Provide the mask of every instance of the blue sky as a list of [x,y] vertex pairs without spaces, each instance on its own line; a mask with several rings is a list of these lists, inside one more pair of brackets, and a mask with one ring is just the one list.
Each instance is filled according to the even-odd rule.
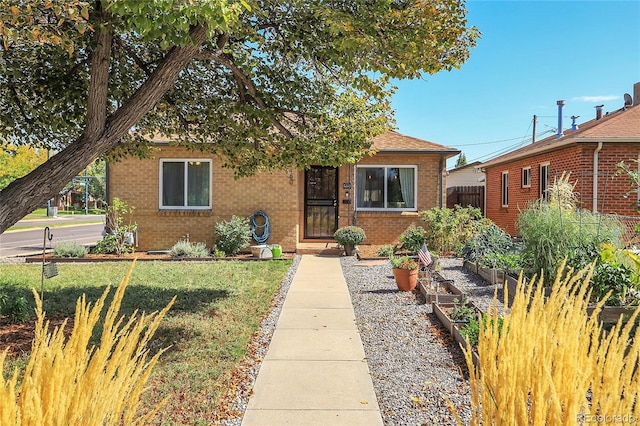
[[[555,134],[558,123],[557,100],[564,100],[563,128],[571,127],[571,115],[579,116],[578,125],[595,117],[595,106],[604,104],[604,113],[623,107],[625,93],[633,94],[633,84],[640,81],[640,1],[507,1],[471,0],[466,3],[469,25],[475,25],[482,34],[468,61],[458,70],[423,76],[420,80],[393,82],[399,87],[391,103],[395,112],[397,132],[460,149],[469,161],[484,161],[531,142],[533,115],[537,115],[537,140]],[[457,157],[449,160],[448,167],[453,167]]]

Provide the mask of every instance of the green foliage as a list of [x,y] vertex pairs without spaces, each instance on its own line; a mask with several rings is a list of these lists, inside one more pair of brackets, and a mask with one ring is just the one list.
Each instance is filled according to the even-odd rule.
[[522,259],[519,252],[505,253],[494,252],[488,254],[480,260],[479,264],[483,267],[488,268],[494,268],[508,272],[520,273],[518,272],[523,269]]
[[605,298],[609,292],[611,293],[606,303],[609,305],[636,305],[640,303],[640,256],[628,250],[619,249],[610,244],[602,244],[598,259],[590,283],[590,288],[592,292],[591,297],[593,301],[599,301]]
[[227,255],[232,255],[237,254],[241,250],[249,246],[251,239],[251,231],[248,219],[233,215],[229,221],[223,221],[219,222],[215,225],[216,239],[216,247]]
[[[469,322],[459,329],[460,334],[464,336],[472,347],[477,346],[479,337],[480,329],[480,325],[476,317],[469,319]],[[486,313],[483,313],[481,319],[483,330],[487,330],[488,327],[493,329],[493,323],[494,319],[489,317]],[[504,321],[502,317],[498,317],[497,321],[498,327],[497,326],[498,335],[500,335],[502,331]]]
[[30,318],[30,314],[32,310],[26,298],[22,295],[18,295],[11,292],[6,292],[0,289],[0,314],[6,317],[7,322],[12,324],[25,322]]
[[0,191],[14,180],[24,176],[33,170],[39,165],[46,161],[46,150],[37,150],[29,146],[4,145],[0,142]]
[[462,151],[455,164],[455,168],[461,167],[467,165],[467,160],[465,155]]
[[135,249],[132,243],[134,233],[137,227],[136,223],[132,221],[132,217],[135,207],[129,206],[126,202],[115,197],[111,205],[108,206],[105,216],[105,233],[103,240],[99,241],[93,249],[93,253],[115,254],[120,256],[124,254],[133,252]]
[[523,261],[526,267],[537,273],[544,270],[545,280],[545,285],[550,285],[552,281],[551,277],[555,277],[557,268],[566,256],[576,263],[569,266],[579,267],[583,266],[591,255],[598,252],[598,245],[603,242],[609,242],[617,247],[621,247],[621,237],[624,233],[624,226],[619,221],[583,210],[576,211],[560,209],[545,202],[537,202],[529,205],[518,217],[517,226],[523,242],[522,255]]
[[[39,0],[4,0],[0,31],[3,47],[0,69],[0,139],[26,145],[49,146],[69,162],[65,168],[48,167],[51,190],[47,195],[33,195],[24,209],[29,210],[57,192],[64,183],[98,155],[113,159],[131,155],[150,156],[153,148],[149,140],[154,135],[173,137],[175,143],[219,156],[225,166],[234,168],[238,175],[251,175],[261,171],[319,164],[330,165],[352,163],[371,152],[371,138],[393,127],[393,114],[390,99],[395,89],[391,79],[411,79],[462,66],[480,34],[476,27],[468,27],[464,2],[449,0],[437,2],[391,2],[387,0],[332,2],[256,2],[241,0],[195,1],[134,1],[128,0],[43,2]],[[28,186],[29,179],[13,187],[15,192]],[[74,141],[92,149],[75,149]],[[86,129],[87,123],[97,124],[100,129]],[[12,225],[0,222],[0,232]],[[107,128],[109,137],[97,139]],[[107,78],[93,78],[106,72]]]
[[359,227],[355,226],[347,226],[337,229],[334,233],[334,238],[339,244],[343,246],[348,245],[356,245],[362,243],[366,239],[366,235],[363,229]]
[[484,218],[480,209],[471,206],[465,207],[456,206],[454,209],[435,207],[421,213],[422,219],[425,223],[427,244],[430,250],[442,254],[459,251],[467,241],[492,223],[489,219]]
[[401,244],[400,249],[408,252],[414,255],[418,253],[422,245],[422,244],[426,242],[426,233],[425,229],[420,226],[410,226],[401,234],[399,238]]
[[[488,263],[489,261],[485,259],[487,256],[497,254],[505,254],[512,251],[514,247],[511,236],[495,224],[492,224],[471,238],[464,246],[461,251],[463,258],[468,261],[473,262],[483,262]],[[493,267],[490,263],[488,266]]]
[[467,322],[475,318],[476,312],[472,305],[471,306],[465,297],[460,301],[457,299],[454,300],[454,305],[453,309],[449,313],[451,319],[455,321],[463,322]]
[[392,268],[397,269],[405,269],[414,270],[418,269],[418,264],[414,258],[407,256],[399,256],[401,257],[390,256],[390,261]]
[[199,243],[195,243],[185,240],[181,240],[176,243],[170,250],[170,255],[173,257],[203,258],[210,255],[209,251],[204,243],[200,242]]
[[389,244],[381,246],[378,250],[377,255],[381,257],[391,257],[396,253],[397,249],[396,245],[390,244]]
[[54,249],[54,256],[61,257],[65,257],[80,258],[84,257],[88,253],[88,249],[83,245],[75,241],[68,241],[64,242],[58,243]]

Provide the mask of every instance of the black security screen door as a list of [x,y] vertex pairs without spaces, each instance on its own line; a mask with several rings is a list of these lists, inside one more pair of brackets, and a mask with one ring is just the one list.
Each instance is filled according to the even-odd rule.
[[337,196],[338,176],[337,169],[331,167],[313,166],[305,172],[305,215],[304,234],[305,238],[333,238],[333,235],[337,228]]

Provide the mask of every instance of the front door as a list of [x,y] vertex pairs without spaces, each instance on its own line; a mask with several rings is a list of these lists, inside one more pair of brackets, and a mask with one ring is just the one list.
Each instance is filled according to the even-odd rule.
[[319,166],[313,166],[305,172],[305,215],[304,234],[305,238],[333,238],[333,235],[337,228],[338,218],[337,210],[338,208],[338,172],[336,168]]

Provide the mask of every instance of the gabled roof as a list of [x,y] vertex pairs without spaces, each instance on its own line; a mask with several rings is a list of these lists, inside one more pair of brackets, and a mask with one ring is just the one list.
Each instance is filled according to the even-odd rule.
[[482,164],[480,161],[477,161],[470,163],[451,169],[446,172],[450,173],[454,173],[468,168],[475,168]]
[[578,125],[578,130],[574,131],[567,129],[563,131],[563,135],[560,139],[555,135],[546,138],[484,162],[481,167],[490,167],[521,158],[559,149],[572,144],[600,142],[635,143],[640,143],[640,105],[634,105],[611,112],[599,119],[594,119]]
[[384,153],[429,153],[444,154],[448,158],[456,155],[461,152],[457,149],[416,138],[404,135],[395,131],[389,131],[377,136],[373,140],[373,147]]

